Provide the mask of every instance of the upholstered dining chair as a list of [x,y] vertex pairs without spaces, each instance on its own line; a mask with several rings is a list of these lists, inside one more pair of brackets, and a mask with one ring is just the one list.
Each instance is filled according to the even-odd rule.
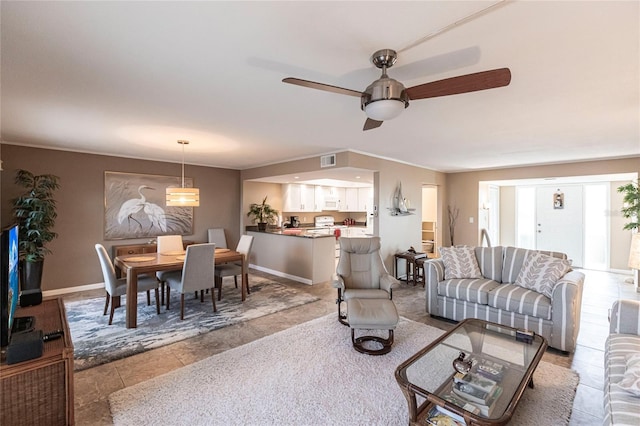
[[[106,300],[103,315],[106,315],[109,305],[111,305],[109,320],[108,324],[112,325],[113,318],[115,307],[113,298],[125,295],[127,288],[126,278],[116,278],[115,268],[105,248],[100,244],[95,244],[95,248],[100,262],[104,280],[106,293]],[[155,291],[156,310],[160,315],[160,302],[158,288],[159,283],[154,276],[138,276],[138,292],[147,292],[147,297],[148,301],[150,289]]]
[[181,306],[180,319],[184,320],[184,293],[201,291],[201,300],[205,289],[211,289],[211,295],[213,307],[213,312],[217,312],[214,291],[215,244],[207,243],[203,244],[194,244],[187,247],[184,263],[182,271],[173,271],[168,273],[165,277],[167,285],[167,298],[166,305],[167,311],[170,307],[170,293],[171,289],[178,291],[181,295]]
[[341,307],[342,303],[352,298],[367,299],[392,299],[392,288],[399,285],[399,281],[389,274],[382,260],[380,252],[381,243],[379,237],[363,238],[352,238],[340,237],[339,241],[340,247],[340,255],[333,281],[333,287],[337,288],[338,319],[343,325],[348,325],[347,314],[342,312]]
[[234,278],[235,287],[238,287],[237,277],[241,274],[245,276],[245,280],[247,284],[246,289],[247,293],[250,294],[248,275],[249,256],[250,254],[253,242],[253,236],[246,235],[242,235],[237,246],[236,251],[244,255],[244,269],[240,263],[229,263],[216,265],[215,270],[215,282],[218,289],[218,300],[221,300],[221,290],[223,278],[229,276],[233,276]]
[[[179,255],[184,252],[183,240],[181,235],[164,235],[157,237],[157,252],[161,254]],[[161,303],[164,304],[165,290],[165,275],[170,271],[160,271],[156,273],[157,280],[160,282],[161,288]]]
[[225,233],[223,228],[212,228],[208,230],[208,243],[215,243],[217,248],[228,248]]

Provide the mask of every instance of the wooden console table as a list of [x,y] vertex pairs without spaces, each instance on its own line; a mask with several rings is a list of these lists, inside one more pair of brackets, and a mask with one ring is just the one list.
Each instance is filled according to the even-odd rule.
[[3,358],[0,364],[0,424],[16,426],[27,425],[74,425],[73,347],[65,310],[62,299],[50,299],[37,306],[21,308],[16,311],[17,316],[35,316],[35,328],[47,333],[58,330],[63,330],[64,334],[62,338],[46,342],[42,357],[8,366]]

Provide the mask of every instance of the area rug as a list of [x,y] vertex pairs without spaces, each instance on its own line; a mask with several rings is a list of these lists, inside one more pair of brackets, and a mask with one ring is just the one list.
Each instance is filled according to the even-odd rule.
[[[315,296],[299,291],[263,277],[251,275],[251,292],[245,302],[241,302],[241,292],[233,286],[233,281],[226,280],[223,286],[223,296],[220,302],[216,301],[217,312],[213,313],[210,295],[206,295],[202,303],[191,294],[185,296],[185,318],[182,322],[179,317],[180,309],[180,295],[172,291],[170,311],[161,306],[161,314],[157,315],[153,293],[151,297],[151,306],[147,306],[146,293],[141,293],[138,297],[138,328],[128,330],[125,325],[125,306],[116,309],[112,326],[108,326],[108,314],[103,316],[104,297],[65,303],[71,333],[74,345],[74,369],[78,371],[126,357],[173,343],[220,328],[246,321],[318,300]],[[123,305],[127,302],[123,296]]]
[[[441,334],[441,330],[402,318],[396,330],[394,347],[389,354],[376,357],[358,353],[351,346],[349,328],[338,323],[335,315],[328,315],[227,351],[169,373],[110,394],[109,399],[114,425],[148,425],[157,424],[192,425],[406,425],[408,421],[408,405],[393,375],[396,367]],[[535,389],[527,389],[512,421],[512,425],[568,424],[578,381],[577,373],[542,361],[534,375]]]

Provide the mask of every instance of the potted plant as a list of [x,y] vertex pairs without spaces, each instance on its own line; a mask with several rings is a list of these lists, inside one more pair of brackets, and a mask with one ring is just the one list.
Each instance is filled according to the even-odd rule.
[[624,225],[623,230],[629,230],[640,229],[640,181],[638,182],[631,182],[625,185],[619,186],[616,190],[620,193],[624,193],[623,202],[623,207],[621,210],[623,217],[630,220],[630,222]]
[[53,231],[55,220],[57,216],[56,207],[56,202],[53,197],[53,192],[59,188],[58,176],[48,174],[42,175],[37,175],[25,170],[18,170],[15,179],[15,183],[24,188],[25,192],[13,201],[13,214],[19,224],[19,249],[22,290],[40,290],[41,285],[44,256],[52,252],[45,245],[56,238],[58,234]]
[[268,204],[266,203],[267,199],[267,196],[265,196],[261,204],[256,203],[252,203],[248,212],[246,216],[251,217],[252,224],[258,222],[258,230],[263,232],[266,230],[267,224],[275,224],[277,220],[278,215],[278,211],[274,209]]

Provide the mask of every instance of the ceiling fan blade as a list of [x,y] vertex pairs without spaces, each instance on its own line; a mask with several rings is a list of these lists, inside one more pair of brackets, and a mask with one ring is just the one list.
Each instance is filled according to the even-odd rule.
[[321,83],[306,80],[290,77],[282,80],[282,82],[301,86],[316,89],[350,96],[361,97],[362,93],[354,90],[339,87]]
[[501,87],[509,85],[511,78],[511,71],[507,68],[502,68],[493,70],[485,71],[441,80],[423,84],[406,89],[406,92],[410,100],[415,100],[436,97],[465,93]]
[[367,118],[367,120],[365,122],[363,129],[363,131],[369,130],[380,127],[383,123],[383,121],[379,121],[371,119],[372,118]]

